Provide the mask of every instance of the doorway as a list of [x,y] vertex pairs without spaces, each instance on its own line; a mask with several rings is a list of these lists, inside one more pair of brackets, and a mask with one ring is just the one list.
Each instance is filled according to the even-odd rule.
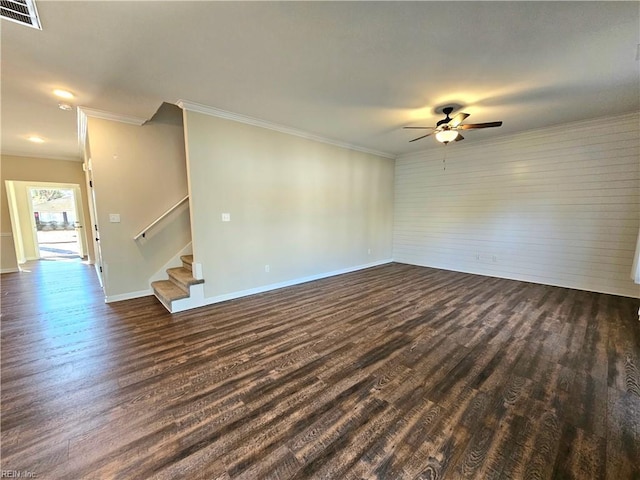
[[81,236],[79,232],[82,227],[76,206],[77,202],[76,194],[73,188],[45,188],[41,187],[29,187],[30,207],[32,213],[33,227],[36,235],[34,241],[38,251],[38,257],[44,259],[67,258],[83,258],[84,254]]
[[19,265],[31,260],[80,260],[86,256],[87,246],[83,222],[84,217],[81,192],[79,184],[72,184],[14,181],[6,181],[9,208],[17,260]]

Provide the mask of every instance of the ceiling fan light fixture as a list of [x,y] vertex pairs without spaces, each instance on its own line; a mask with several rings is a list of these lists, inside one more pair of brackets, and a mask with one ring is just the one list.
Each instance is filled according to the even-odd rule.
[[54,95],[60,98],[70,100],[74,98],[75,96],[70,92],[66,90],[60,89],[56,89],[52,91]]
[[437,141],[446,144],[450,142],[455,140],[458,136],[459,135],[457,131],[455,130],[445,129],[447,130],[442,130],[437,132],[435,136]]

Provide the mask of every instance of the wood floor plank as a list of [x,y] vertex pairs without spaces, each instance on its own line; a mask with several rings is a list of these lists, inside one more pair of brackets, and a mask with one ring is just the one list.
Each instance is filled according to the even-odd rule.
[[629,392],[622,392],[614,388],[608,388],[607,440],[606,447],[607,451],[606,464],[606,478],[611,480],[626,478],[640,478],[640,398]]
[[606,458],[606,442],[605,437],[601,437],[584,431],[571,425],[566,424],[561,438],[559,450],[554,471],[553,477],[559,479],[568,479],[605,478],[606,470],[605,460]]
[[636,322],[640,300],[400,264],[390,264],[171,315],[152,297],[106,304],[92,268],[79,262],[40,261],[28,264],[25,272],[1,275],[0,373],[1,377],[0,462],[3,471],[32,472],[42,479],[282,479],[380,480],[447,479],[603,478],[621,480],[640,478],[640,323]]

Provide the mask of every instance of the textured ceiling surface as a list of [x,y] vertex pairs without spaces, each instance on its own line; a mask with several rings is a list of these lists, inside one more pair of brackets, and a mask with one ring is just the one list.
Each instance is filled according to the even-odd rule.
[[[303,131],[321,137],[395,155],[439,146],[432,137],[410,144],[417,131],[402,130],[403,125],[433,125],[442,117],[436,110],[452,103],[471,115],[467,123],[503,120],[503,127],[465,132],[465,143],[563,123],[632,112],[640,109],[638,45],[640,41],[639,2],[147,2],[41,1],[37,4],[43,31],[1,21],[2,153],[62,158],[79,158],[75,112],[60,111],[51,90],[62,87],[75,93],[74,105],[149,119],[163,102],[190,101]],[[36,145],[25,140],[31,133],[42,136],[47,142]]]

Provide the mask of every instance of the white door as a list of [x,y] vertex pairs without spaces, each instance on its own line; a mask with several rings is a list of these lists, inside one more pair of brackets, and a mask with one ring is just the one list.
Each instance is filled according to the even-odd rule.
[[95,189],[93,188],[92,165],[90,157],[87,161],[85,170],[86,174],[87,185],[89,192],[88,198],[89,206],[89,211],[92,224],[90,230],[87,228],[87,235],[90,234],[93,241],[95,256],[95,267],[101,287],[104,289],[104,285],[101,250],[97,215]]

